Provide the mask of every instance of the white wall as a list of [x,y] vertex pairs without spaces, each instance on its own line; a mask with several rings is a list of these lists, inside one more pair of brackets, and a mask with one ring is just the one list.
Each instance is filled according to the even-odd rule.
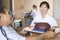
[[4,7],[8,10],[10,10],[10,0],[2,0],[2,3]]
[[60,20],[60,0],[54,0],[54,18],[58,20],[59,18]]
[[14,0],[14,8],[15,18],[22,18],[22,13],[24,10],[25,9],[21,8],[23,6],[24,8],[24,0]]

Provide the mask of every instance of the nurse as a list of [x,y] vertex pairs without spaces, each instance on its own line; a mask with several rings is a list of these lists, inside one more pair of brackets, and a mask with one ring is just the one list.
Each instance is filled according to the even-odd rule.
[[20,35],[10,26],[12,18],[11,20],[11,16],[6,9],[5,7],[4,9],[3,5],[1,8],[0,6],[0,40],[37,40],[36,37],[24,37],[21,35]]
[[[39,22],[45,22],[49,24],[50,24],[51,28],[50,30],[43,34],[42,33],[43,37],[45,35],[44,39],[45,38],[50,38],[54,36],[55,34],[56,33],[52,31],[55,30],[56,26],[57,28],[57,23],[55,19],[52,17],[47,14],[49,13],[47,13],[50,7],[48,2],[44,1],[42,3],[41,1],[39,8],[40,6],[40,15],[35,17],[30,26],[30,28],[33,27],[34,29],[35,25],[34,23]],[[38,13],[37,12],[37,14],[38,14]]]
[[38,14],[38,12],[37,7],[34,3],[32,7],[33,8],[31,14],[31,15],[33,18],[33,19],[40,14]]
[[[35,26],[35,24],[33,23],[38,22],[46,22],[50,24],[51,26],[51,28],[53,28],[57,26],[57,24],[56,20],[52,17],[47,14],[49,13],[47,13],[50,7],[48,2],[45,1],[41,2],[41,3],[39,7],[40,7],[40,15],[35,17],[31,24],[31,26]],[[38,12],[37,14],[39,14]]]
[[[49,3],[45,1],[43,1],[42,3],[41,1],[39,8],[40,6],[40,14],[39,13],[36,14],[39,14],[38,16],[34,17],[34,18],[30,26],[26,28],[27,31],[27,29],[31,30],[29,29],[34,29],[34,28],[36,24],[34,23],[39,22],[44,22],[48,23],[51,27],[51,29],[44,33],[39,36],[41,40],[47,38],[51,38],[55,36],[55,31],[54,33],[53,29],[54,31],[57,26],[57,23],[55,19],[52,17],[47,14],[49,13],[47,13],[50,8]],[[24,31],[23,30],[23,32],[24,32]],[[37,38],[38,38],[38,37],[37,36]]]

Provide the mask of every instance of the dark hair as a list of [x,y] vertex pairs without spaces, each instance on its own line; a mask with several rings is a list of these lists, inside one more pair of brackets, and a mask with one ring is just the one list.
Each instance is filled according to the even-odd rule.
[[40,8],[44,3],[48,9],[50,8],[49,3],[45,1],[44,1],[40,3]]
[[5,14],[5,8],[6,7],[0,6],[0,14]]
[[35,5],[31,6],[34,8],[37,8],[37,6]]

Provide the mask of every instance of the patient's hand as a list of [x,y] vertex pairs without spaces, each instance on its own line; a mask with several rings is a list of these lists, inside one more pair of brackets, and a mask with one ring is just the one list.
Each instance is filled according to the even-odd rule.
[[26,37],[26,40],[36,40],[36,37]]

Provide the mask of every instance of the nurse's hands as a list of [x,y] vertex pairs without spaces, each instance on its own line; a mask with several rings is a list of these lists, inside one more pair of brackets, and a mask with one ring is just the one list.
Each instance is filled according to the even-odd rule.
[[33,26],[29,26],[29,29],[33,30],[35,28]]
[[22,28],[21,32],[20,30],[20,34],[27,34],[28,31],[32,31],[34,28],[31,26],[27,27]]
[[27,31],[32,31],[33,29],[33,27],[31,26],[27,27],[25,27],[24,30]]

